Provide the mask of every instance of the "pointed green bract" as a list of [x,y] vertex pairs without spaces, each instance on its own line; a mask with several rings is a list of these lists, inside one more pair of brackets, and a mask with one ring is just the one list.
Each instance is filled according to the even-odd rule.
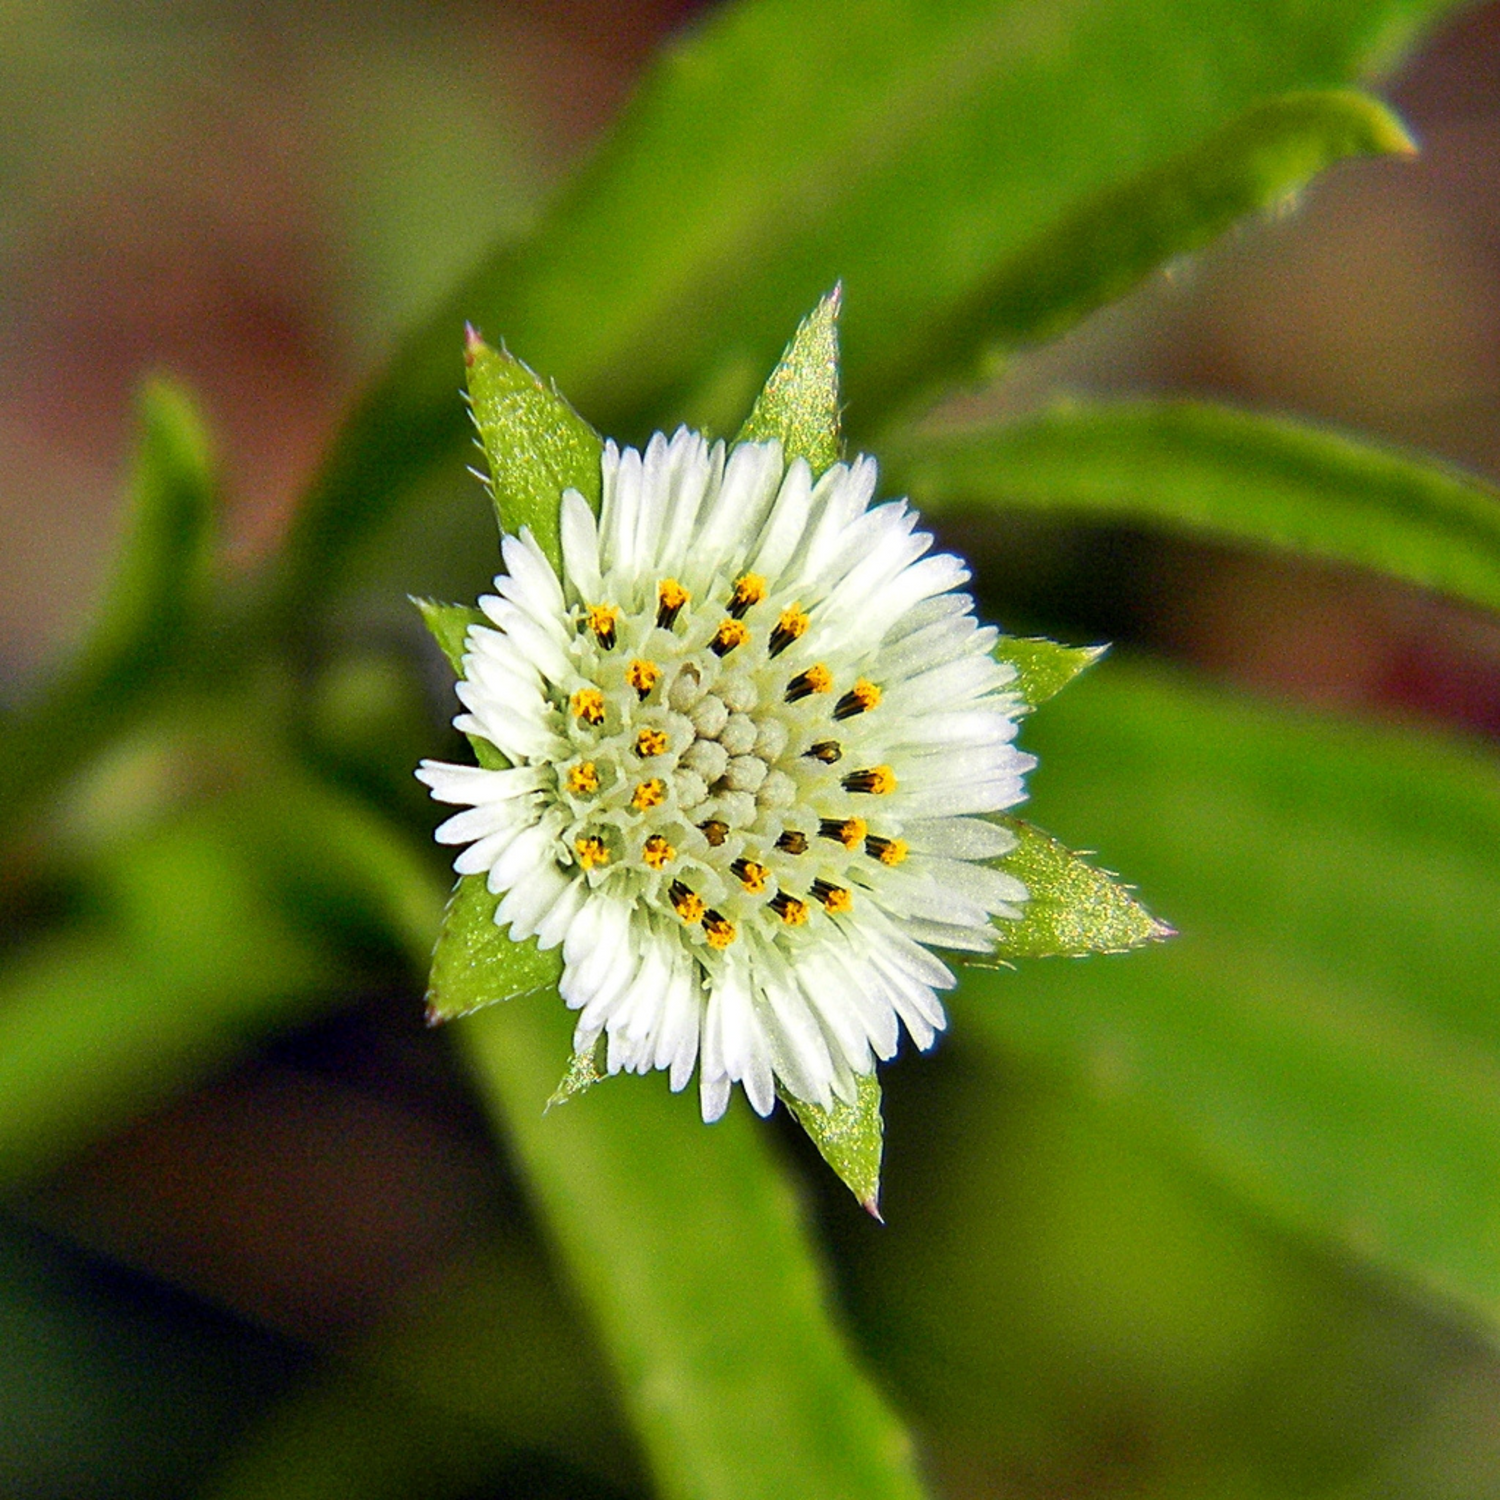
[[586,1091],[608,1075],[599,1068],[598,1055],[605,1042],[602,1033],[587,1047],[573,1052],[567,1071],[556,1089],[547,1101],[546,1109],[565,1102]]
[[842,291],[837,286],[802,321],[737,436],[736,441],[780,440],[787,462],[798,456],[807,461],[815,478],[839,459],[841,448],[838,322]]
[[1062,408],[1012,424],[949,428],[903,442],[898,472],[919,503],[930,509],[983,506],[1125,522],[1300,553],[1359,566],[1493,610],[1500,609],[1500,494],[1493,486],[1433,460],[1309,425],[1195,402],[1123,402]]
[[1032,710],[1053,696],[1106,653],[1108,646],[1068,647],[1043,638],[1007,637],[1000,638],[992,653],[997,660],[1013,665],[1017,672],[1015,687],[1028,710]]
[[561,573],[559,510],[562,493],[570,487],[579,491],[597,513],[600,502],[602,439],[557,392],[507,351],[490,348],[471,328],[465,350],[472,417],[490,468],[492,495],[502,532],[514,533],[527,526],[555,568]]
[[484,625],[486,621],[482,611],[472,606],[443,603],[434,600],[412,597],[411,601],[421,614],[426,625],[448,661],[456,677],[462,677],[462,659],[465,653],[465,643],[469,629],[475,625]]
[[782,1089],[782,1100],[807,1133],[822,1156],[867,1211],[878,1218],[880,1171],[883,1149],[883,1123],[881,1111],[881,1087],[875,1072],[857,1077],[857,1100],[852,1106],[836,1099],[832,1110],[798,1099]]
[[485,1006],[554,987],[561,973],[561,956],[557,950],[542,952],[533,940],[517,944],[493,921],[498,899],[489,892],[483,875],[461,876],[449,900],[434,954],[426,999],[428,1024],[436,1024],[466,1015]]
[[[412,602],[423,616],[424,621],[457,677],[463,676],[462,662],[468,630],[473,626],[487,623],[482,611],[470,606],[443,603],[413,597]],[[467,733],[466,737],[475,752],[478,763],[485,769],[505,769],[511,763],[498,749],[480,736]]]
[[1019,920],[995,919],[999,941],[997,953],[1002,959],[1079,956],[1095,953],[1120,953],[1173,935],[1173,929],[1151,916],[1132,894],[1111,875],[1094,867],[1046,833],[1021,820],[1001,816],[992,820],[1012,830],[1019,840],[1016,848],[995,863],[1025,883],[1029,893]]

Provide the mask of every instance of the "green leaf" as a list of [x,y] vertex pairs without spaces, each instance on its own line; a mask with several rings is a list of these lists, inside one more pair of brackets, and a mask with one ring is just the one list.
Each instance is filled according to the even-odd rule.
[[300,514],[275,602],[284,622],[299,622],[354,539],[365,537],[420,475],[457,453],[463,432],[450,398],[457,371],[451,332],[464,317],[481,321],[553,378],[602,429],[635,438],[679,415],[689,393],[744,375],[743,400],[775,357],[779,336],[837,279],[849,294],[841,335],[850,414],[867,432],[920,385],[961,372],[1003,330],[974,305],[1058,231],[1125,184],[1144,180],[1228,130],[1240,114],[1289,91],[1337,89],[1393,61],[1397,41],[1453,7],[1448,0],[1264,0],[1112,0],[1060,9],[1053,0],[967,0],[935,7],[866,0],[810,11],[795,0],[721,6],[666,50],[606,144],[527,243],[491,256],[406,343],[341,435]]
[[1126,1110],[1264,1211],[1500,1326],[1500,1238],[1495,1233],[1495,1183],[1500,1180],[1500,925],[1500,769],[1493,754],[1427,734],[1341,723],[1280,710],[1118,664],[1040,714],[1030,730],[1043,770],[1033,781],[1035,816],[1098,844],[1108,862],[1128,871],[1181,928],[1173,942],[1117,961],[1034,965],[1004,980],[966,970],[953,1028],[1047,1061]]
[[1173,935],[1173,929],[1152,917],[1115,877],[1092,866],[1047,833],[1019,819],[1004,817],[994,819],[1017,834],[1017,848],[994,863],[1023,882],[1029,893],[1019,921],[997,920],[993,924],[999,936],[998,954],[1005,959],[1117,954]]
[[577,489],[597,513],[600,499],[602,443],[597,433],[552,389],[510,353],[490,347],[470,328],[465,353],[471,412],[491,473],[491,491],[502,532],[515,533],[528,526],[539,545],[560,575],[562,566],[559,520],[560,499],[565,489]]
[[651,1463],[656,1492],[671,1500],[738,1500],[747,1496],[818,1496],[820,1500],[913,1500],[924,1492],[915,1475],[909,1439],[853,1360],[831,1312],[822,1275],[791,1185],[776,1167],[765,1134],[738,1103],[712,1128],[702,1125],[695,1098],[670,1095],[661,1076],[631,1080],[630,1088],[599,1089],[543,1116],[560,1057],[567,1055],[572,1018],[557,1000],[490,1009],[454,1032],[467,1048],[478,1088],[503,1128],[576,1290],[613,1365],[618,1389]]
[[788,462],[799,456],[807,460],[815,478],[841,457],[838,322],[842,290],[836,287],[803,319],[738,434],[736,442],[779,439]]
[[1209,242],[1245,215],[1282,203],[1335,160],[1356,155],[1416,154],[1405,128],[1383,104],[1360,93],[1338,92],[1292,94],[1258,104],[1185,151],[1074,206],[960,302],[942,328],[934,329],[925,362],[938,374],[965,345],[973,349],[978,331],[1005,348],[1053,336],[1105,303],[1123,295],[1153,270]]
[[1099,660],[1107,650],[1107,646],[1068,647],[1047,639],[1002,636],[992,653],[997,660],[1013,665],[1017,672],[1015,686],[1027,710],[1032,710],[1052,697],[1082,672]]
[[932,510],[979,505],[1121,521],[1284,550],[1360,566],[1491,609],[1500,608],[1500,491],[1438,463],[1294,422],[1188,402],[1149,402],[1065,408],[1011,425],[939,431],[904,446],[895,466],[919,503]]
[[836,1099],[830,1111],[781,1090],[782,1101],[800,1123],[824,1159],[855,1196],[857,1202],[878,1220],[880,1172],[883,1149],[883,1123],[881,1111],[881,1086],[874,1072],[857,1077],[857,1100],[852,1106]]
[[426,998],[428,1023],[436,1025],[493,1004],[554,987],[561,974],[560,951],[539,951],[534,939],[517,944],[493,921],[500,898],[489,893],[484,875],[461,876],[449,901],[433,956]]
[[92,628],[68,669],[40,696],[0,721],[0,826],[9,826],[25,803],[35,804],[147,707],[152,695],[180,661],[185,633],[205,599],[213,558],[216,507],[209,442],[191,402],[182,390],[158,379],[143,386],[138,401],[140,428],[129,495],[126,537]]

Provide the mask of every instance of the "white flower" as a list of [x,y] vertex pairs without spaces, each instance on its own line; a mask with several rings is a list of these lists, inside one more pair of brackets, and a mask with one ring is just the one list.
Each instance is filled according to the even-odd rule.
[[465,807],[436,830],[440,842],[465,845],[453,868],[485,876],[512,937],[563,948],[562,998],[578,1012],[575,1051],[607,1035],[607,1071],[669,1069],[672,1089],[683,1089],[698,1061],[703,1119],[719,1118],[737,1081],[762,1116],[773,1108],[776,1085],[823,1107],[855,1100],[856,1078],[896,1052],[901,1025],[924,1050],[946,1020],[936,993],[955,980],[927,947],[990,951],[993,916],[1015,919],[1026,888],[983,862],[1013,848],[1014,837],[982,816],[1018,803],[1032,758],[1015,749],[1014,669],[992,659],[997,632],[974,621],[963,562],[937,553],[904,501],[872,506],[877,467],[869,457],[831,467],[815,485],[803,459],[786,466],[777,442],[723,447],[684,429],[639,451],[605,446],[599,520],[576,490],[562,498],[562,581],[527,531],[503,538],[504,573],[467,638],[457,728],[493,743],[512,763],[500,771],[425,761],[418,773],[437,800]]

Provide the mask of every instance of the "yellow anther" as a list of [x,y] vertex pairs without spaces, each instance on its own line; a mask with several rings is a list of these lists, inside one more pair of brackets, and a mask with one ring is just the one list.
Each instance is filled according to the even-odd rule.
[[587,687],[578,690],[572,696],[570,702],[571,711],[576,718],[589,724],[596,726],[602,723],[605,715],[604,696],[598,688]]
[[663,835],[655,834],[646,840],[642,849],[642,858],[649,867],[658,871],[663,869],[675,859],[676,852]]
[[729,614],[737,619],[742,618],[749,608],[763,601],[766,595],[766,580],[758,574],[748,573],[736,580],[728,609]]
[[579,862],[586,871],[609,864],[610,854],[602,839],[597,836],[583,836],[575,840],[575,848],[578,854]]
[[697,923],[704,916],[705,904],[701,898],[681,881],[674,881],[669,889],[669,898],[678,916],[684,923],[691,924]]
[[813,893],[831,914],[844,913],[852,908],[852,894],[848,889],[819,879],[813,883]]
[[637,755],[643,758],[658,756],[666,751],[668,744],[668,736],[664,731],[652,728],[644,728],[638,733],[634,749]]
[[719,626],[710,644],[710,649],[718,656],[722,657],[749,640],[749,629],[741,621],[728,617]]
[[661,805],[665,799],[665,785],[660,779],[653,778],[638,784],[632,798],[632,804],[638,811],[644,811]]
[[888,866],[897,866],[904,861],[908,853],[908,844],[902,839],[888,839],[871,834],[865,841],[866,853]]
[[820,836],[841,842],[847,850],[855,850],[865,838],[867,833],[867,824],[862,818],[852,817],[843,820],[833,819],[821,819],[819,831]]
[[832,685],[832,675],[825,665],[818,663],[794,677],[788,684],[784,694],[784,702],[795,702],[811,694],[828,692]]
[[650,661],[641,659],[633,659],[629,665],[625,674],[627,684],[635,689],[639,698],[644,701],[661,676],[660,667]]
[[716,911],[708,909],[702,917],[702,924],[710,946],[721,950],[726,948],[734,942],[737,935],[735,924]]
[[590,605],[587,611],[588,625],[601,645],[607,650],[613,649],[616,641],[616,626],[618,618],[618,610],[611,604]]
[[808,908],[804,901],[784,893],[778,893],[769,904],[785,925],[792,926],[805,924],[808,914]]
[[575,765],[568,771],[566,782],[568,791],[574,795],[585,795],[597,791],[599,784],[597,769],[593,762],[587,761]]
[[770,871],[765,866],[753,860],[742,858],[732,862],[731,870],[742,883],[747,891],[752,894],[763,894]]
[[876,707],[881,700],[881,688],[865,679],[859,679],[851,689],[841,696],[835,708],[833,716],[836,720],[843,720]]
[[782,612],[768,642],[769,655],[773,657],[779,654],[805,633],[809,624],[809,617],[801,609],[799,604],[794,603]]
[[717,819],[710,819],[699,826],[710,846],[717,847],[724,843],[729,831],[727,824]]
[[890,766],[884,765],[849,773],[842,780],[842,784],[846,791],[878,795],[886,795],[893,791],[897,783],[896,777]]
[[671,629],[679,612],[690,599],[690,594],[674,578],[666,578],[659,582],[657,593],[658,601],[657,626],[664,629]]

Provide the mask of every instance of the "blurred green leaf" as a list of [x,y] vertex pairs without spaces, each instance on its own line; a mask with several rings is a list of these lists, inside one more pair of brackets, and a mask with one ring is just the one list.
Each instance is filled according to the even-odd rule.
[[695,1099],[670,1096],[660,1075],[588,1094],[542,1116],[571,1032],[571,1017],[558,1000],[540,1000],[488,1010],[454,1031],[469,1051],[476,1082],[516,1152],[581,1299],[593,1319],[654,1472],[658,1493],[674,1500],[739,1500],[748,1496],[811,1496],[865,1500],[921,1496],[907,1437],[852,1360],[828,1307],[823,1280],[787,1181],[774,1165],[762,1133],[740,1105],[711,1128],[701,1124]]
[[340,1351],[331,1366],[300,1386],[238,1445],[207,1493],[217,1500],[337,1500],[471,1495],[520,1453],[552,1453],[599,1479],[618,1481],[638,1463],[619,1421],[596,1350],[535,1245],[507,1232],[423,1281],[403,1304],[384,1310],[372,1329]]
[[1061,645],[1048,639],[1002,636],[992,653],[998,661],[1011,663],[1016,669],[1015,690],[1020,696],[1027,710],[1033,710],[1060,691],[1079,674],[1099,660],[1107,650],[1107,646],[1073,647]]
[[[285,622],[325,589],[337,556],[382,519],[415,478],[456,451],[463,429],[450,397],[457,376],[456,333],[464,317],[481,322],[551,375],[601,428],[630,438],[680,412],[689,392],[739,382],[748,401],[781,333],[840,278],[850,297],[842,335],[851,411],[867,430],[920,385],[963,370],[1003,329],[984,299],[1008,284],[1010,306],[1043,307],[1015,276],[1065,224],[1096,223],[1099,204],[1128,183],[1154,182],[1178,208],[1161,221],[1197,224],[1155,176],[1231,128],[1238,116],[1290,91],[1337,88],[1387,62],[1416,27],[1452,8],[1451,0],[1264,0],[1117,0],[1060,10],[1051,0],[966,0],[938,7],[865,0],[813,12],[792,0],[762,0],[718,9],[667,49],[605,146],[565,193],[535,238],[482,264],[433,318],[414,332],[338,438],[299,518],[275,601]],[[1247,173],[1262,191],[1283,191],[1333,148],[1298,145]],[[1121,247],[1100,246],[1091,297],[1109,280],[1100,270]],[[1142,244],[1123,246],[1138,275]],[[1077,302],[1079,274],[1063,289]]]
[[1500,1319],[1500,1242],[1494,1186],[1500,1179],[1500,854],[1500,770],[1491,754],[1429,734],[1331,722],[1281,710],[1118,664],[1056,702],[1031,730],[1041,765],[1032,782],[1034,812],[1054,827],[1087,835],[1110,863],[1127,869],[1181,929],[1172,943],[1127,959],[1027,966],[1019,977],[966,972],[955,1021],[1003,1048],[1043,1058],[1099,1094],[1123,1103],[1198,1162],[1277,1219],[1318,1235],[1494,1323]]
[[491,349],[471,328],[465,350],[472,417],[491,473],[491,490],[501,531],[515,534],[527,526],[558,573],[562,568],[559,522],[560,495],[568,488],[577,489],[597,513],[600,498],[602,441],[564,399],[508,351]]
[[1094,867],[1046,833],[1022,820],[1007,817],[994,819],[1017,834],[1017,848],[994,863],[1025,883],[1029,894],[1019,921],[997,919],[993,924],[999,939],[997,954],[1003,958],[1078,957],[1093,953],[1117,954],[1172,935],[1172,929],[1153,918],[1116,878]]
[[290,772],[252,780],[204,805],[191,806],[136,834],[108,836],[89,875],[95,917],[84,926],[55,934],[17,952],[0,972],[0,1183],[33,1177],[234,1056],[263,1032],[331,1007],[370,961],[422,963],[439,921],[442,889],[423,860],[376,815],[339,793]]
[[493,921],[500,897],[490,893],[483,874],[461,876],[450,898],[434,953],[426,998],[428,1024],[436,1024],[468,1014],[484,1006],[554,987],[562,973],[560,950],[540,951],[534,939],[517,944]]
[[7,826],[26,803],[36,804],[48,789],[58,785],[141,709],[144,700],[179,658],[183,636],[195,610],[203,606],[213,558],[215,502],[209,441],[192,404],[182,389],[155,379],[141,389],[138,404],[140,428],[129,495],[126,534],[111,579],[91,629],[71,664],[40,696],[0,720],[0,827]]
[[841,426],[838,330],[841,291],[836,287],[803,319],[738,434],[736,442],[779,439],[788,462],[799,456],[807,460],[815,478],[839,459]]
[[858,1098],[852,1106],[836,1099],[831,1111],[782,1091],[781,1098],[814,1143],[823,1158],[871,1215],[879,1219],[879,1193],[883,1138],[880,1084],[874,1072],[857,1077]]
[[1005,347],[1053,336],[1102,304],[1121,296],[1156,268],[1209,242],[1243,216],[1285,201],[1321,171],[1344,157],[1416,152],[1403,126],[1382,103],[1355,92],[1294,93],[1256,105],[1190,149],[1077,205],[966,297],[928,344],[923,363],[937,372],[974,341],[977,329]]
[[1188,401],[1069,407],[1009,425],[938,431],[904,443],[892,466],[922,506],[932,510],[981,505],[1130,522],[1292,551],[1361,566],[1492,609],[1500,608],[1500,493],[1480,481],[1433,461],[1293,422]]

